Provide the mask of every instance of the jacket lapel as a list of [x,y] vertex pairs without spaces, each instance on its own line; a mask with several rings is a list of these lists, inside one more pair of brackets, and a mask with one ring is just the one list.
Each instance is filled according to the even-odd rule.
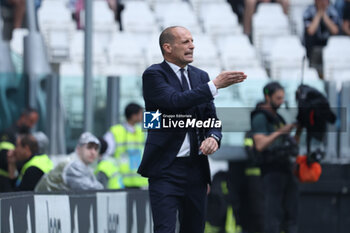
[[200,78],[197,74],[197,73],[194,72],[191,66],[188,66],[188,70],[189,80],[191,85],[191,89],[193,89],[197,87],[199,84],[200,86]]
[[176,89],[180,91],[182,91],[182,87],[180,82],[177,76],[168,64],[164,61],[160,64],[167,74],[168,74],[167,77],[170,84],[172,86]]

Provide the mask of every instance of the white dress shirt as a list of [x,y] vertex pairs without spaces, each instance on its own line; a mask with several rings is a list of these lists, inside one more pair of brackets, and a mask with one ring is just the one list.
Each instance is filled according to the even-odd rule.
[[[190,155],[190,142],[189,133],[186,133],[186,135],[183,143],[176,157],[186,157]],[[166,60],[167,63],[172,69],[177,76],[181,84],[181,70],[180,72],[181,67],[167,61]],[[213,82],[209,80],[208,85],[213,96],[214,97],[216,97],[218,93],[218,91]],[[191,91],[191,85],[189,81],[188,72],[188,68],[187,64],[184,68],[184,75],[188,83],[189,88]]]

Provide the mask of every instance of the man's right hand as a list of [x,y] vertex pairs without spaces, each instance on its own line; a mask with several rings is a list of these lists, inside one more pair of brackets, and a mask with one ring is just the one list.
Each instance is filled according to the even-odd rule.
[[296,124],[288,124],[284,126],[278,130],[280,133],[281,134],[289,134],[293,128],[294,128],[298,125]]
[[217,89],[224,88],[237,83],[243,82],[247,77],[243,72],[233,71],[222,71],[213,81],[213,82]]

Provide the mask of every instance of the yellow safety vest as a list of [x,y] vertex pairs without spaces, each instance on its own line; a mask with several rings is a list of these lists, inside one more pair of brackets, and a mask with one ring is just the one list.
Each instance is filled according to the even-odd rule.
[[[5,141],[1,142],[0,143],[0,151],[3,150],[13,150],[15,149],[15,145],[13,143]],[[8,171],[5,170],[0,168],[0,176],[8,177]]]
[[5,141],[1,142],[0,143],[0,150],[13,150],[15,149],[15,145],[13,143]]
[[99,162],[94,172],[96,176],[99,172],[105,173],[104,174],[107,176],[108,180],[107,188],[110,189],[117,189],[124,188],[122,180],[122,176],[120,175],[117,163],[115,159],[113,158],[109,158],[111,159],[106,159]]
[[18,178],[17,185],[19,185],[27,169],[31,167],[36,167],[42,171],[43,173],[47,173],[53,169],[53,164],[49,157],[45,154],[41,155],[37,155],[32,157],[29,161],[25,163],[21,170],[20,174]]
[[116,149],[114,153],[114,157],[117,161],[119,171],[122,176],[123,184],[126,187],[145,187],[149,184],[146,178],[140,176],[137,172],[138,167],[140,164],[142,156],[144,145],[145,136],[140,127],[135,127],[135,132],[133,133],[128,132],[123,125],[119,124],[111,127],[109,131],[113,134],[116,144]]

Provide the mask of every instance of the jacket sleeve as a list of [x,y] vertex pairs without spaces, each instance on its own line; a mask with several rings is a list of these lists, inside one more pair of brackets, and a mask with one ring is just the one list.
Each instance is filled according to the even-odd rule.
[[103,189],[103,185],[98,181],[97,180],[93,174],[86,168],[76,161],[73,162],[67,165],[62,174],[64,181],[70,189],[75,190],[96,190]]
[[203,83],[196,87],[192,87],[192,89],[187,91],[181,92],[177,90],[167,82],[166,74],[159,70],[153,70],[149,69],[144,72],[143,77],[143,93],[145,101],[158,108],[165,109],[173,111],[183,111],[197,105],[210,102],[213,98],[209,87],[207,83]]

